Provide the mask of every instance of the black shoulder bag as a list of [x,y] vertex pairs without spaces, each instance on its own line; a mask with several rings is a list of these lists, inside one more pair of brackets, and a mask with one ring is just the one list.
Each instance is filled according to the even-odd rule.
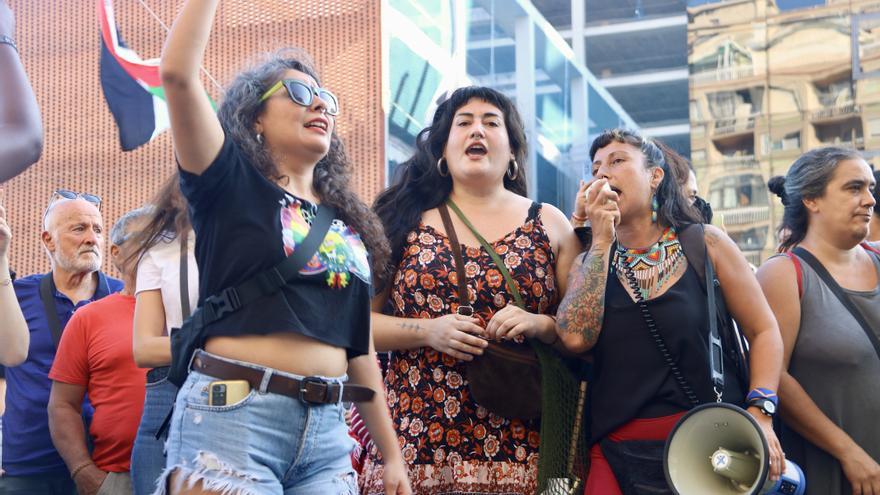
[[239,285],[225,289],[218,294],[206,298],[201,306],[194,311],[192,315],[183,322],[182,327],[171,332],[171,350],[172,358],[168,376],[168,380],[178,387],[182,386],[189,372],[189,364],[193,353],[204,345],[205,337],[204,333],[207,326],[262,298],[276,293],[298,274],[299,270],[311,259],[323,241],[336,214],[332,207],[323,204],[318,206],[318,211],[307,235],[293,253],[275,266],[257,274]]

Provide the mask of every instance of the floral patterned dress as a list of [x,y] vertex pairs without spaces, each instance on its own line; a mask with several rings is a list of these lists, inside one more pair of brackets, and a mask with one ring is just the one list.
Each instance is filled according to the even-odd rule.
[[[469,391],[464,362],[428,347],[413,350],[393,352],[385,378],[388,404],[415,494],[533,494],[536,490],[540,421],[499,417],[473,401]],[[434,318],[455,312],[458,306],[457,277],[448,237],[430,226],[421,225],[407,236],[404,256],[392,281],[391,299],[394,316],[409,318]],[[540,218],[540,205],[535,203],[524,224],[492,244],[510,272],[523,298],[527,310],[533,313],[554,314],[558,303],[554,266],[555,261],[550,242]],[[469,294],[477,317],[486,324],[498,310],[513,302],[502,276],[489,255],[483,249],[462,245]],[[383,494],[381,458],[373,447],[362,471],[362,494]]]

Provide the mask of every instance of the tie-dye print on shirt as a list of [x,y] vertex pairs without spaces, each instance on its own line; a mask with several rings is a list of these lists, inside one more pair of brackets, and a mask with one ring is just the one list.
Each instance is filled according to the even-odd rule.
[[[326,283],[332,288],[344,288],[348,286],[352,274],[368,284],[370,283],[370,272],[366,249],[361,239],[353,230],[340,220],[333,220],[330,228],[317,252],[300,272],[303,275],[315,275],[326,272]],[[295,198],[286,198],[286,206],[282,205],[280,216],[285,254],[289,256],[308,234],[311,220],[314,216],[311,206]]]

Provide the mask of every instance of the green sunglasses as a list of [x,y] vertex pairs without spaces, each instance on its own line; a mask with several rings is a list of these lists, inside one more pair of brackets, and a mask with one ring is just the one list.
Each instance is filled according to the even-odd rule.
[[263,94],[260,100],[261,103],[283,87],[286,89],[291,99],[296,103],[303,106],[308,107],[312,105],[315,96],[321,99],[326,105],[326,113],[333,116],[337,115],[339,112],[338,102],[335,95],[327,89],[312,87],[301,81],[292,79],[284,79],[278,81]]

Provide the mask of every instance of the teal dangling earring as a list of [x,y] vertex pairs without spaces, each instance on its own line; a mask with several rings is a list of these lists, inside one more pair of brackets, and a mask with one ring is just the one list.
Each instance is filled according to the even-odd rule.
[[659,209],[659,204],[657,198],[656,192],[652,194],[651,209],[651,219],[652,223],[657,223],[657,213]]

